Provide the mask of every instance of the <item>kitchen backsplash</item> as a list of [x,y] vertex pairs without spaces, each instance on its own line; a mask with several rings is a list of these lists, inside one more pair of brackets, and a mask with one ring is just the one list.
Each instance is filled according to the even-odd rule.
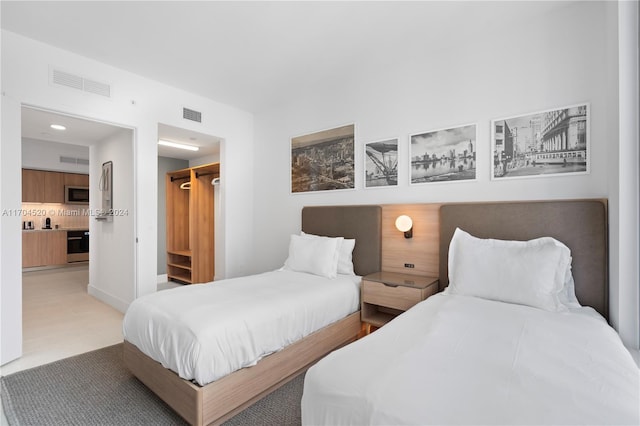
[[54,228],[56,224],[63,229],[88,229],[89,221],[91,212],[88,205],[75,205],[61,204],[39,203],[22,203],[22,222],[29,221],[33,221],[35,229],[42,229],[45,221],[47,217],[51,219],[51,227]]

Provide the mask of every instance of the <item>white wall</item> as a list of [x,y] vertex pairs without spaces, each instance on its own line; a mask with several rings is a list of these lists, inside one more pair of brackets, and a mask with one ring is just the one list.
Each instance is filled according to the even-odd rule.
[[[1,322],[0,347],[1,363],[17,357],[22,349],[15,344],[22,342],[22,330],[21,325],[22,307],[21,269],[21,238],[20,224],[21,218],[8,215],[0,215],[0,222],[0,282],[0,304]],[[19,159],[15,157],[20,151],[20,126],[10,126],[6,124],[21,120],[20,104],[3,95],[1,113],[2,119],[0,149],[0,196],[2,209],[19,208],[21,204],[21,191],[16,191],[16,179],[21,179],[21,167]],[[2,283],[13,283],[18,285],[2,285]],[[6,75],[2,70],[2,79]]]
[[[3,335],[7,334],[12,336],[14,342],[18,339],[22,339],[21,331],[17,332],[11,329],[13,325],[9,322],[17,316],[21,316],[21,309],[17,309],[16,312],[4,309],[0,302],[0,365],[2,359],[8,359],[13,355],[12,353],[14,348],[8,347],[6,349],[1,344]],[[15,294],[19,295],[17,300],[21,300],[21,289],[10,289],[8,292],[8,297],[15,301]],[[0,130],[5,120],[4,110],[2,107],[2,102],[0,102]],[[0,165],[2,165],[3,150],[1,146],[5,145],[1,143],[4,135],[0,134]],[[0,260],[3,258],[3,253],[5,244],[0,238]],[[4,235],[4,220],[0,219],[0,235]],[[0,263],[0,283],[4,281],[5,276]],[[0,183],[0,200],[4,200],[2,196],[4,184]],[[4,298],[2,286],[0,285],[0,301]],[[0,65],[0,82],[2,77],[2,68]],[[0,31],[0,46],[2,41],[2,35]],[[0,20],[1,18],[1,7],[0,9]],[[0,207],[4,206],[3,202]],[[12,276],[11,272],[8,276]],[[12,117],[6,117],[10,119]]]
[[640,273],[639,269],[640,257],[640,230],[639,209],[640,190],[638,165],[640,164],[640,117],[639,26],[640,18],[638,2],[619,2],[618,18],[619,62],[619,144],[611,161],[612,180],[610,186],[610,199],[616,200],[611,209],[610,236],[610,266],[612,278],[619,285],[612,288],[611,303],[618,314],[612,319],[626,345],[632,348],[640,349]]
[[[618,105],[617,6],[615,2],[578,2],[526,22],[504,22],[504,26],[488,28],[459,49],[435,51],[429,46],[432,40],[425,40],[423,46],[406,53],[407,62],[383,64],[360,75],[358,79],[310,91],[296,102],[255,115],[255,217],[254,270],[266,270],[281,266],[287,254],[288,235],[300,229],[300,209],[306,205],[403,203],[608,197],[611,191],[609,179],[618,175],[609,158],[617,152],[618,129],[617,112]],[[591,106],[591,173],[586,175],[491,181],[490,120],[569,105],[588,101]],[[290,195],[290,137],[350,123],[356,122],[356,190]],[[408,136],[412,133],[477,122],[477,180],[473,182],[439,183],[409,186],[408,151]],[[399,186],[395,188],[363,189],[363,142],[400,137],[399,158]],[[612,276],[610,284],[615,293],[623,279]],[[613,303],[612,320],[617,324],[619,313]]]
[[73,164],[60,162],[60,157],[63,156],[74,158],[79,158],[89,160],[89,148],[86,146],[76,145],[26,138],[22,138],[22,167],[43,170],[88,174],[90,166],[82,164]]
[[220,162],[220,155],[218,154],[211,154],[213,155],[209,155],[197,158],[189,161],[189,167],[194,167],[206,164]]
[[133,131],[125,129],[90,147],[90,208],[94,213],[103,208],[100,187],[100,178],[102,174],[102,164],[108,161],[112,161],[113,208],[115,213],[111,221],[97,221],[94,216],[89,219],[90,243],[90,267],[88,293],[125,313],[130,302],[135,299],[136,291],[131,282],[135,275],[136,252],[135,247],[135,217],[134,212],[135,200],[134,147]]
[[[299,213],[303,205],[422,202],[593,197],[606,197],[608,190],[608,158],[611,140],[605,112],[616,104],[615,87],[608,87],[606,76],[612,66],[604,61],[606,29],[601,15],[608,6],[602,3],[582,3],[529,22],[507,23],[502,27],[479,35],[459,50],[429,51],[430,40],[425,40],[425,54],[413,55],[410,63],[394,63],[372,70],[358,79],[332,88],[324,87],[292,104],[255,115],[255,174],[256,240],[255,253],[268,253],[258,259],[258,269],[273,268],[282,262],[286,254],[288,233],[298,230],[300,223]],[[491,181],[490,120],[572,104],[591,102],[591,173],[587,175],[495,181]],[[356,123],[356,190],[290,195],[290,137],[350,123]],[[410,133],[477,122],[477,181],[461,183],[437,183],[409,186],[408,147]],[[399,186],[395,188],[363,189],[363,142],[400,136],[399,157]]]
[[[221,219],[224,224],[223,232],[217,236],[225,244],[218,273],[223,277],[243,275],[248,269],[244,262],[244,252],[252,243],[253,181],[253,119],[251,114],[150,80],[6,31],[2,31],[2,109],[0,191],[2,208],[19,210],[21,203],[20,191],[15,191],[15,185],[21,181],[20,107],[24,104],[111,123],[135,129],[136,195],[138,254],[137,282],[139,295],[155,291],[157,266],[156,246],[157,236],[157,139],[158,122],[203,133],[218,135],[223,138],[220,157],[223,182]],[[20,217],[0,217],[2,251],[0,255],[2,340],[1,365],[21,355],[21,250]],[[50,66],[113,85],[112,99],[49,85],[48,74]],[[202,112],[203,122],[199,124],[182,119],[183,105]],[[123,282],[121,286],[132,286],[131,282]],[[225,233],[234,237],[225,239]]]

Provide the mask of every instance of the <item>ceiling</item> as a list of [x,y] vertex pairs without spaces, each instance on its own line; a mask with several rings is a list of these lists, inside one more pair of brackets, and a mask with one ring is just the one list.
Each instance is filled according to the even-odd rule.
[[[122,130],[120,127],[110,124],[76,117],[36,108],[23,107],[21,115],[21,130],[23,138],[69,144],[74,145],[91,146]],[[158,124],[158,134],[160,139],[189,144],[200,148],[197,152],[189,151],[158,145],[158,156],[190,160],[210,155],[219,155],[220,145],[220,140],[215,137],[188,130],[165,125]],[[64,125],[65,130],[56,130],[51,128],[52,124]]]
[[[480,32],[496,31],[570,4],[564,1],[251,1],[2,1],[0,5],[1,25],[4,29],[244,110],[256,113],[324,89],[346,87],[374,66],[377,71],[411,65],[412,57],[428,55],[437,61],[438,52],[468,43]],[[113,129],[108,125],[32,110],[26,114],[22,135],[38,139],[80,144],[85,140],[98,140]],[[202,149],[196,153],[159,146],[159,155],[187,160],[219,152],[219,139],[159,124],[159,138],[200,145]],[[53,132],[47,127],[53,120],[74,122],[65,132]]]
[[[110,124],[92,121],[48,111],[23,106],[21,116],[21,125],[22,137],[32,139],[50,141],[75,145],[90,146],[114,134],[122,129]],[[49,127],[53,124],[64,125],[67,130],[56,130]]]
[[409,66],[416,55],[437,55],[438,51],[471,42],[479,32],[496,31],[567,4],[560,1],[372,1],[257,1],[8,1],[0,1],[2,28],[247,111],[256,113],[326,87],[344,86],[359,78],[371,68]]
[[158,146],[158,155],[163,157],[176,158],[187,160],[193,160],[204,156],[213,155],[219,155],[220,151],[220,140],[216,137],[184,129],[162,124],[158,124],[158,131],[159,139],[167,140],[172,142],[176,142],[199,147],[198,151],[191,151],[159,145]]

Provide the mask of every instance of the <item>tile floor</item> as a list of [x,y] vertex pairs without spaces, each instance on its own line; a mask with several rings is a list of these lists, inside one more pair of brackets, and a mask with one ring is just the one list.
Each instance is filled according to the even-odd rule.
[[[89,295],[86,290],[89,279],[88,265],[84,264],[55,269],[23,272],[23,357],[0,367],[0,374],[3,376],[65,358],[122,342],[122,322],[123,314],[114,308]],[[174,283],[159,283],[158,290],[179,286]],[[6,425],[7,421],[0,408],[0,424]]]
[[87,285],[89,280],[88,264],[76,266],[23,273],[23,353],[22,357],[1,367],[1,374],[5,375],[82,353],[108,346],[122,341],[122,323],[123,313],[87,294]]

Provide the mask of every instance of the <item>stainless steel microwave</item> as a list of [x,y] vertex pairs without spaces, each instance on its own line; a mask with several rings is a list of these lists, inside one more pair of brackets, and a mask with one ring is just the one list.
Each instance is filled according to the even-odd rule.
[[65,204],[89,204],[89,187],[73,186],[65,186]]

